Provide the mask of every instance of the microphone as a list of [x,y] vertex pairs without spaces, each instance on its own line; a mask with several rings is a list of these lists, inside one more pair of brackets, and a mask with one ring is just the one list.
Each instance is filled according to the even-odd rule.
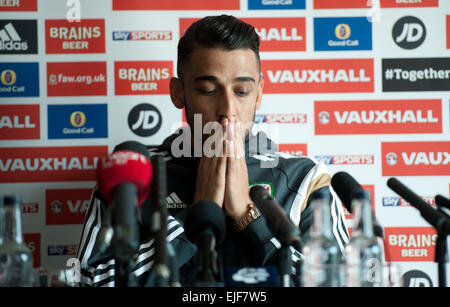
[[260,185],[255,185],[250,188],[250,197],[255,204],[265,217],[266,219],[267,225],[274,235],[280,242],[283,246],[287,246],[291,245],[300,252],[301,250],[301,245],[300,230],[293,224],[288,215],[264,187]]
[[450,221],[447,217],[446,214],[432,208],[429,204],[394,177],[390,177],[387,182],[388,187],[406,200],[420,212],[421,216],[439,232],[445,235],[450,233]]
[[153,172],[147,149],[143,144],[133,141],[129,141],[120,144],[116,147],[114,152],[108,156],[102,158],[99,162],[96,172],[98,191],[107,204],[111,207],[111,220],[114,231],[112,239],[113,251],[118,259],[125,262],[129,261],[138,250],[139,244],[139,234],[137,228],[138,220],[137,209],[146,199],[150,190],[150,184]]
[[198,249],[197,254],[197,262],[196,285],[218,285],[215,275],[218,275],[217,258],[216,245],[220,245],[224,239],[226,230],[225,217],[223,211],[215,202],[204,200],[193,205],[189,209],[184,223],[186,234],[189,240],[195,243]]
[[151,206],[151,231],[155,237],[155,247],[154,270],[151,279],[153,286],[170,286],[171,267],[169,264],[168,243],[166,238],[167,234],[167,209],[165,205],[165,200],[167,196],[167,179],[166,164],[162,155],[155,155],[151,157],[151,163],[153,167],[153,178],[151,188],[152,201]]
[[[355,198],[358,198],[362,195],[366,194],[365,190],[362,187],[351,175],[346,172],[342,171],[337,173],[333,176],[331,180],[331,184],[334,190],[335,191],[347,210],[351,213],[353,213],[352,202]],[[379,237],[383,238],[383,229],[374,217],[373,226],[374,230],[374,234]]]
[[450,199],[447,198],[441,195],[436,195],[435,197],[435,201],[438,206],[441,206],[446,208],[450,210]]

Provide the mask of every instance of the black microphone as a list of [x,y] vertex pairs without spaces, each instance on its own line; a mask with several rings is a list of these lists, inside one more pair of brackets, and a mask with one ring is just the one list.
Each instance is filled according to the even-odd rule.
[[447,198],[441,195],[436,195],[435,197],[435,201],[438,206],[441,206],[446,208],[450,210],[450,199]]
[[[334,190],[335,191],[347,210],[351,213],[353,212],[352,205],[352,200],[365,194],[365,191],[359,183],[349,174],[346,172],[342,171],[337,173],[333,176],[331,180],[331,184]],[[379,237],[383,238],[383,228],[379,224],[375,218],[374,218],[373,222],[374,234]]]
[[168,215],[165,200],[167,196],[167,177],[166,164],[162,155],[155,155],[151,157],[151,161],[153,169],[153,177],[151,187],[151,195],[152,199],[151,206],[151,232],[155,238],[155,253],[153,274],[152,278],[153,286],[161,287],[170,285],[171,268],[169,264],[169,259],[167,243],[167,219]]
[[193,205],[189,208],[184,225],[185,231],[188,239],[196,244],[198,249],[197,254],[197,261],[196,284],[198,286],[202,285],[207,286],[216,286],[223,284],[217,281],[219,273],[217,261],[216,245],[220,245],[225,236],[226,229],[225,216],[222,210],[217,204],[212,201],[203,200]]
[[[96,172],[98,191],[105,202],[112,208],[107,210],[104,227],[100,234],[100,239],[108,239],[108,236],[103,237],[110,224],[112,226],[113,232],[111,243],[113,252],[119,263],[115,268],[119,271],[117,285],[122,286],[134,285],[134,280],[128,278],[133,267],[134,256],[138,251],[140,240],[140,235],[138,230],[139,216],[138,211],[138,206],[142,205],[147,197],[150,190],[150,184],[152,176],[152,167],[147,149],[144,145],[134,141],[129,141],[118,145],[113,153],[99,161]],[[104,244],[110,244],[106,240]]]
[[397,179],[392,177],[388,179],[387,184],[392,190],[402,197],[407,201],[413,206],[420,211],[421,216],[439,232],[445,235],[450,232],[450,221],[445,214],[439,211],[434,209],[426,202],[420,197],[403,184]]
[[250,198],[261,212],[266,219],[267,225],[273,234],[280,242],[283,246],[287,246],[291,245],[300,252],[301,250],[301,245],[300,230],[292,222],[287,214],[278,203],[262,185],[255,185],[250,188]]

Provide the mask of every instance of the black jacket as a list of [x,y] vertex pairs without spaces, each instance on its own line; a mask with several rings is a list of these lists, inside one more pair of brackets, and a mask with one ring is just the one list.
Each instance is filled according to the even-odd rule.
[[[303,242],[307,240],[312,221],[312,214],[308,199],[309,195],[314,191],[321,188],[329,188],[331,177],[323,164],[307,157],[291,156],[278,152],[274,144],[269,140],[266,150],[259,150],[259,134],[246,139],[246,160],[248,171],[249,185],[259,184],[264,185],[300,229]],[[183,224],[186,213],[194,197],[196,177],[200,157],[183,157],[175,158],[171,153],[172,141],[179,136],[175,134],[166,139],[161,146],[154,147],[149,146],[150,155],[159,154],[165,156],[167,171],[167,191],[168,227],[167,238],[175,251],[175,260],[183,285],[192,285],[195,274],[195,259],[196,247],[187,238],[183,228]],[[235,231],[231,218],[226,218],[226,235],[222,244],[217,247],[219,267],[239,267],[277,265],[277,252],[280,247],[280,243],[269,230],[264,216],[260,216],[240,232]],[[88,286],[114,286],[115,268],[115,259],[110,249],[100,254],[95,243],[106,207],[95,188],[86,217],[79,248],[78,257],[81,263],[81,284]],[[138,277],[138,285],[145,285],[152,270],[154,254],[154,239],[149,231],[150,225],[151,206],[149,197],[141,208],[142,221],[140,225],[141,244],[136,260],[136,265],[133,270]],[[342,252],[349,239],[342,209],[332,191],[334,199],[331,206],[333,221],[333,234]],[[293,265],[301,258],[301,251],[292,250]],[[295,274],[294,266],[291,273]]]

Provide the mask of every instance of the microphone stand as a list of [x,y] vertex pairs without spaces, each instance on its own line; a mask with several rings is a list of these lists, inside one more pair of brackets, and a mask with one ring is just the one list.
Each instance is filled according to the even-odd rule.
[[[437,235],[435,250],[435,261],[438,265],[438,277],[439,287],[447,287],[446,272],[446,264],[449,260],[448,256],[447,241],[447,237],[448,233],[443,230],[442,227],[436,227]],[[438,210],[449,218],[448,214],[438,205]]]
[[285,244],[283,244],[280,249],[278,257],[278,261],[280,280],[280,285],[283,287],[290,287],[290,273],[292,260],[290,246]]
[[[137,195],[136,187],[130,183],[122,184],[123,188],[119,189],[115,194],[117,198],[116,202],[113,206],[112,213],[112,217],[114,228],[114,233],[112,241],[112,250],[116,259],[115,272],[116,280],[115,278],[116,287],[137,287],[137,282],[136,277],[132,271],[135,266],[135,256],[138,251],[139,245],[139,233],[137,229],[138,221],[138,209],[136,205],[137,201],[136,195]],[[126,209],[133,204],[133,210]]]
[[225,285],[221,282],[217,281],[214,275],[218,273],[217,261],[217,253],[215,250],[216,240],[211,226],[209,226],[199,234],[197,243],[198,247],[197,258],[197,263],[201,264],[196,274],[195,286],[212,287],[221,287]]
[[151,157],[151,161],[154,171],[152,186],[152,206],[151,231],[155,238],[155,251],[154,268],[149,279],[148,285],[159,287],[166,287],[170,286],[170,277],[174,274],[171,270],[168,248],[167,235],[167,219],[168,215],[165,200],[167,196],[167,179],[166,164],[162,155],[155,155]]

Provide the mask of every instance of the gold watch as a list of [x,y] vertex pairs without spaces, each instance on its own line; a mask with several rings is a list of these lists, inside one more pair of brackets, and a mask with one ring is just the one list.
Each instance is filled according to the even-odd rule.
[[255,206],[253,202],[252,202],[248,204],[248,213],[236,223],[234,224],[237,231],[242,231],[249,224],[253,221],[257,219],[261,214],[257,207]]

